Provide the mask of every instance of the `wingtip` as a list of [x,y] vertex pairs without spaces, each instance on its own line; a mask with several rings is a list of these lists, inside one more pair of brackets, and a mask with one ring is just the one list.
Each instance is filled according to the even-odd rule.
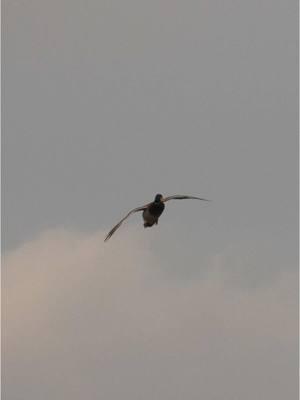
[[195,198],[202,201],[211,202],[212,200],[211,199],[201,198]]

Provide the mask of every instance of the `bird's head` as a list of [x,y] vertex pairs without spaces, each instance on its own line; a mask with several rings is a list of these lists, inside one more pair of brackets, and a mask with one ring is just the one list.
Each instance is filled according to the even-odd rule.
[[159,203],[162,202],[163,196],[160,194],[156,194],[155,199],[154,198],[155,203]]

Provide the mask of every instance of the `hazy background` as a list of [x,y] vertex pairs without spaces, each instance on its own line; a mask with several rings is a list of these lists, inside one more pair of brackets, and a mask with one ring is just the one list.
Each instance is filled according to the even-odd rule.
[[[298,5],[296,1],[263,0],[245,1],[150,1],[4,0],[2,4],[2,149],[2,166],[3,334],[3,393],[6,399],[154,399],[298,399],[298,64]],[[169,202],[157,228],[144,230],[140,216],[135,214],[104,246],[104,235],[128,210],[149,201],[159,192],[163,194],[193,194],[213,199],[206,205],[195,201]]]

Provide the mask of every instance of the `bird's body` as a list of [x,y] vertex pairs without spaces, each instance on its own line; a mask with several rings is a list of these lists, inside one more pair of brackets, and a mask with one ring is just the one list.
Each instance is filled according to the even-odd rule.
[[152,224],[158,224],[158,220],[160,216],[163,212],[165,207],[164,203],[160,201],[155,203],[155,200],[152,204],[151,202],[148,207],[143,211],[144,227],[150,227],[154,225]]
[[121,225],[124,220],[128,218],[131,214],[139,211],[143,211],[143,214],[142,214],[144,222],[144,227],[150,227],[154,225],[154,224],[158,224],[158,220],[164,210],[165,206],[164,202],[174,199],[194,199],[206,201],[211,201],[206,199],[192,196],[180,195],[169,196],[165,198],[160,194],[156,194],[154,201],[143,206],[134,209],[129,212],[118,224],[113,227],[106,237],[105,240],[106,242]]

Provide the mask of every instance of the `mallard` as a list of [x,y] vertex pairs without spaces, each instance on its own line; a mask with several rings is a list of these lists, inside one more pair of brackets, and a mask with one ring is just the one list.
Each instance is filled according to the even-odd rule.
[[158,225],[158,220],[160,216],[163,212],[165,207],[164,203],[170,200],[175,199],[181,200],[186,199],[195,199],[205,201],[210,201],[210,200],[193,196],[181,195],[177,195],[169,196],[164,198],[161,194],[156,194],[154,201],[143,206],[135,208],[129,212],[123,219],[114,226],[106,236],[104,241],[107,241],[121,225],[131,214],[141,211],[143,211],[144,228],[151,227],[155,224]]

